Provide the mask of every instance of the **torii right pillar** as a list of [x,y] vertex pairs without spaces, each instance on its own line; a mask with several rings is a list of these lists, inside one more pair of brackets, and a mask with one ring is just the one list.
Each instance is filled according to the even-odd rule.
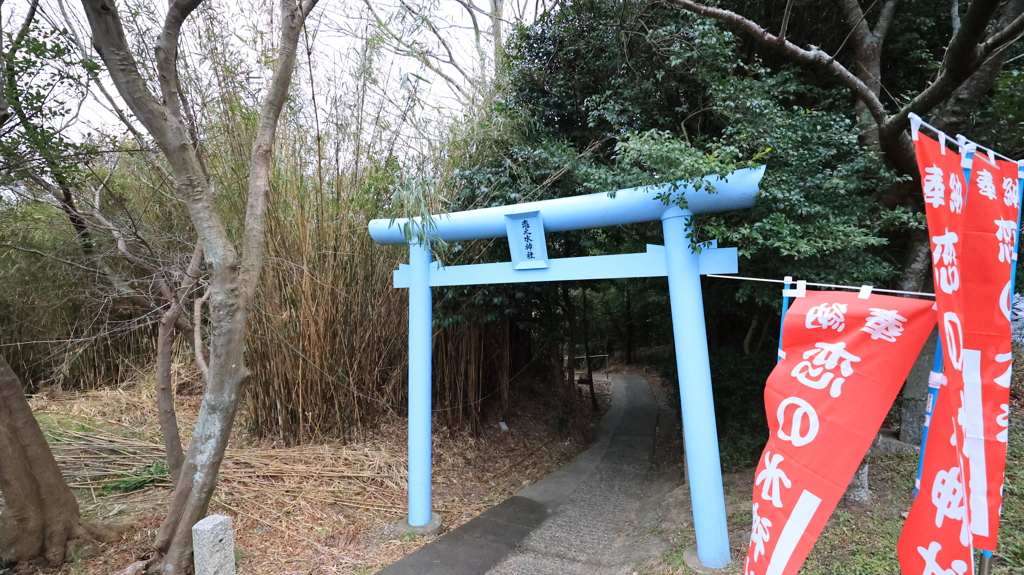
[[699,256],[691,250],[691,213],[676,207],[666,211],[662,218],[666,260],[686,459],[698,558],[703,565],[712,568],[724,568],[730,561],[729,539],[714,406],[699,266]]

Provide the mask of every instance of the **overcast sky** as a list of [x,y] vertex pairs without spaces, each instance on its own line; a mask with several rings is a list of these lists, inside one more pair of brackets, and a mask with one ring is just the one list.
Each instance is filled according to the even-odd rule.
[[[473,97],[472,80],[484,85],[493,74],[493,49],[490,33],[489,0],[396,0],[321,0],[307,22],[307,34],[302,43],[293,89],[322,100],[355,72],[366,35],[375,31],[388,47],[373,65],[379,81],[379,97],[400,100],[401,93],[414,82],[425,114],[447,115],[460,112],[467,99]],[[267,73],[257,64],[259,55],[253,47],[276,41],[276,2],[264,0],[208,0],[208,4],[226,27],[230,28],[231,44],[253,64],[244,81],[256,94],[261,90]],[[78,138],[91,131],[120,133],[124,131],[101,94],[93,89],[94,97],[84,102],[69,132]],[[76,0],[40,0],[39,20],[62,28],[66,21],[91,53],[90,36],[80,3]],[[4,30],[9,33],[18,27],[29,5],[29,0],[0,0]],[[522,0],[506,0],[504,30],[510,29],[509,20],[517,18],[533,19],[533,11],[540,3]],[[200,16],[197,12],[185,23],[180,66],[202,65],[202,56],[191,50],[189,32]],[[117,4],[123,16],[133,6],[145,6],[155,13],[138,21],[151,23],[154,36],[166,8],[162,3],[135,3],[122,1]],[[413,56],[394,54],[394,48],[419,51],[440,56],[430,60],[431,67]],[[121,107],[127,109],[103,74],[107,90]],[[312,58],[305,57],[308,39]],[[374,27],[379,18],[385,27]],[[127,26],[130,38],[134,31]],[[470,11],[476,18],[476,29]]]

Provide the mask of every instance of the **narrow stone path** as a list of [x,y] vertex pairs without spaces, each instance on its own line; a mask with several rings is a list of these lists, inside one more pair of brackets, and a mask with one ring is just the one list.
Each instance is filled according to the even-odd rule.
[[486,573],[493,575],[565,575],[624,572],[629,554],[623,549],[651,480],[650,473],[659,413],[658,404],[646,380],[641,376],[612,374],[612,404],[599,425],[597,440],[589,449],[565,466],[481,515],[380,571],[381,575],[480,575]]

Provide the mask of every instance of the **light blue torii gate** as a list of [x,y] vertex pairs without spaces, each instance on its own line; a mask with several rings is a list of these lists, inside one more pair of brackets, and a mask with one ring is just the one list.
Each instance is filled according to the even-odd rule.
[[[723,179],[714,176],[703,179],[717,191],[697,190],[685,182],[639,188],[496,207],[433,216],[425,229],[422,219],[374,219],[369,224],[369,233],[378,244],[409,244],[410,262],[394,272],[394,288],[409,288],[408,525],[418,528],[438,520],[431,510],[432,300],[431,287],[444,286],[641,277],[668,277],[687,467],[699,560],[708,567],[722,568],[731,560],[700,282],[700,274],[737,273],[737,249],[712,247],[697,254],[690,249],[691,215],[752,207],[764,171],[763,167],[735,171]],[[645,253],[552,259],[547,258],[545,233],[646,222],[661,219],[665,247],[648,245]],[[431,262],[430,240],[457,241],[504,237],[509,239],[511,262],[441,267],[440,262]],[[674,200],[683,194],[688,208],[680,209]],[[658,197],[667,195],[671,200],[667,204]]]

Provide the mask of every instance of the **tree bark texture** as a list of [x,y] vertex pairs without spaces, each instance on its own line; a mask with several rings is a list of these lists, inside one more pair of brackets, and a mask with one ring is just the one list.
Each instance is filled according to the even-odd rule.
[[[858,0],[836,0],[851,28],[850,35],[853,39],[856,67],[855,72],[857,77],[877,99],[881,94],[881,60],[884,41],[893,18],[898,0],[888,0],[882,7],[874,27],[870,26]],[[858,118],[858,124],[860,131],[859,138],[861,145],[874,148],[878,148],[878,126],[873,117],[867,103],[859,97],[855,104],[855,112]]]
[[156,142],[171,166],[179,198],[187,207],[206,262],[210,270],[209,336],[210,348],[206,384],[198,420],[176,484],[168,514],[158,532],[154,545],[156,552],[148,570],[163,575],[184,575],[192,572],[192,526],[207,514],[247,373],[243,355],[248,309],[261,274],[265,241],[265,216],[270,186],[271,160],[277,125],[290,86],[300,29],[317,0],[280,0],[282,26],[277,60],[262,111],[252,149],[241,253],[236,248],[214,206],[214,194],[182,116],[180,87],[176,65],[181,25],[203,0],[172,0],[155,47],[156,68],[159,76],[160,99],[153,95],[140,73],[113,0],[82,0],[93,36],[93,42],[122,98]]
[[158,325],[157,352],[156,362],[157,372],[157,385],[156,390],[158,409],[158,418],[165,449],[168,467],[173,484],[177,485],[184,457],[174,403],[174,392],[172,378],[172,346],[175,336],[174,331],[162,321]]
[[572,437],[581,441],[586,441],[586,434],[582,424],[581,414],[575,376],[576,332],[575,328],[576,318],[576,309],[568,289],[563,282],[561,291],[568,327],[567,356],[567,368],[564,383],[564,397],[570,412],[569,429]]
[[[172,484],[177,486],[184,458],[174,403],[174,393],[172,377],[172,347],[175,336],[175,325],[182,316],[184,309],[184,300],[198,281],[203,254],[202,248],[197,246],[194,251],[183,281],[176,293],[170,293],[170,306],[161,318],[158,324],[157,355],[157,389],[158,417],[170,474],[172,478]],[[200,338],[196,345],[197,363],[202,354],[202,342]],[[198,312],[193,320],[197,333],[202,321]],[[199,364],[205,377],[207,373],[204,362]],[[195,306],[197,310],[201,310],[201,306]]]
[[77,501],[65,481],[26,399],[21,383],[4,358],[0,356],[0,490],[6,503],[0,518],[0,561],[9,565],[26,563],[43,567],[56,567],[73,555],[80,556],[89,552],[97,541],[114,541],[117,536],[111,531],[85,523],[80,518]]
[[582,300],[583,310],[582,323],[584,343],[584,356],[586,364],[587,375],[592,407],[595,412],[600,408],[596,397],[590,351],[589,340],[588,317],[587,294],[586,287],[582,292]]
[[912,367],[903,388],[902,399],[900,409],[900,426],[899,441],[913,445],[920,445],[925,420],[929,383],[929,376],[933,364],[934,354],[937,338],[937,331],[933,330]]

